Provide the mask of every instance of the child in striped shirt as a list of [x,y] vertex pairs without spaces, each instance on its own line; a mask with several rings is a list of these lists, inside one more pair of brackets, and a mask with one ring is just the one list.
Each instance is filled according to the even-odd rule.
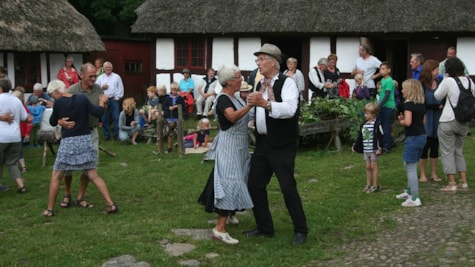
[[360,131],[358,132],[358,136],[352,147],[353,152],[363,153],[366,164],[366,186],[364,187],[363,192],[370,193],[379,191],[380,187],[378,181],[378,163],[377,165],[378,156],[382,154],[383,136],[383,132],[381,124],[377,117],[379,109],[376,103],[371,102],[365,105],[364,112],[365,120],[360,127]]

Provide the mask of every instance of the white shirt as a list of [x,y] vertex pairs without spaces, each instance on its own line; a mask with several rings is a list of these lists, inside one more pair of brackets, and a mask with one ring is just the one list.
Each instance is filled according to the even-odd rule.
[[[207,94],[215,94],[215,88],[218,83],[219,83],[217,78],[216,80],[209,85],[208,90],[206,93]],[[200,88],[199,87],[199,91],[200,91],[204,94],[205,94],[205,90],[207,83],[203,78],[202,81]]]
[[[455,120],[455,116],[452,107],[456,107],[457,105],[460,93],[460,90],[455,80],[451,77],[445,77],[434,93],[434,97],[438,100],[443,100],[446,96],[447,98],[445,102],[439,122],[446,122]],[[475,91],[475,85],[472,80],[463,76],[459,78],[464,88],[468,89],[469,81],[471,84],[471,89],[473,94]],[[452,105],[451,107],[450,102]]]
[[[325,80],[323,72],[319,69],[317,68],[318,71],[315,70],[315,68],[312,68],[309,72],[309,79],[312,84],[319,89],[323,90],[324,92],[327,90],[324,90]],[[319,78],[320,76],[320,80]],[[321,83],[320,81],[321,79]]]
[[[288,77],[284,82],[281,93],[282,102],[271,102],[271,110],[269,113],[269,117],[276,119],[286,119],[291,118],[294,116],[298,106],[299,100],[299,92],[296,84],[294,80]],[[254,111],[255,109],[256,126],[258,133],[263,135],[267,134],[266,122],[265,113],[265,109],[261,107],[257,107],[251,110],[251,118],[254,117]],[[275,82],[278,78],[278,74],[272,78],[271,85],[273,86]],[[268,100],[267,90],[263,92],[263,98]],[[260,82],[262,87],[264,80],[263,78]]]
[[103,89],[104,94],[108,96],[110,98],[114,98],[115,100],[119,100],[123,97],[124,93],[124,87],[120,76],[113,72],[109,75],[105,73],[101,75],[97,78],[96,83],[102,87],[104,84],[108,84],[108,89]]
[[13,123],[9,123],[5,121],[0,121],[0,143],[12,143],[21,142],[20,121],[25,121],[27,118],[27,113],[22,103],[18,98],[7,93],[0,93],[0,115],[5,115],[10,112],[14,117]]
[[374,81],[372,77],[376,72],[376,70],[380,68],[381,62],[379,59],[373,56],[369,56],[366,60],[361,57],[357,57],[355,65],[355,69],[359,70],[363,70],[363,77],[368,88],[376,88]]

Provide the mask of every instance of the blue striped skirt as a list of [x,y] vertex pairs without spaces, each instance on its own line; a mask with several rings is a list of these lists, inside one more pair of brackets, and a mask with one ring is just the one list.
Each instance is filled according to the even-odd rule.
[[93,144],[91,134],[62,138],[53,168],[55,170],[83,170],[96,169],[97,165],[97,152]]

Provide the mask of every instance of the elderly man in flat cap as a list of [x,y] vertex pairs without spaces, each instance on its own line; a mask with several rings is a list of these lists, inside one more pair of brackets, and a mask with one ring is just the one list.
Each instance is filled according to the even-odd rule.
[[282,61],[281,51],[277,46],[270,44],[264,44],[259,51],[254,53],[259,70],[264,78],[255,86],[256,92],[248,95],[248,104],[254,106],[256,137],[256,146],[252,157],[248,182],[248,186],[254,205],[253,211],[257,228],[243,232],[245,236],[259,237],[274,237],[274,226],[269,207],[267,192],[266,188],[273,174],[276,174],[286,205],[294,226],[294,237],[291,245],[303,244],[306,240],[308,231],[306,218],[296,184],[294,176],[295,159],[298,141],[299,91],[294,80],[279,72]]

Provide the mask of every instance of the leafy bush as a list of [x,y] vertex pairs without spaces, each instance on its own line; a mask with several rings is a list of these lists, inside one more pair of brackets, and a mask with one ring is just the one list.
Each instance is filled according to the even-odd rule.
[[364,121],[364,105],[369,102],[363,100],[361,101],[350,98],[349,99],[341,98],[330,99],[326,98],[315,98],[311,100],[310,104],[303,105],[301,108],[300,125],[328,120],[348,118],[350,121],[350,127],[349,131],[351,139],[356,139],[360,124]]

